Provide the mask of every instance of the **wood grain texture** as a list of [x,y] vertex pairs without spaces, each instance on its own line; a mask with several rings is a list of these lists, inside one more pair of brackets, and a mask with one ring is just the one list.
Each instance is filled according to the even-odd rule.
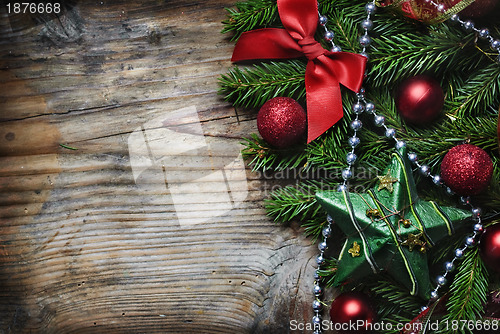
[[[73,1],[59,18],[45,17],[8,16],[3,6],[0,16],[0,333],[289,333],[289,320],[308,321],[311,317],[312,261],[317,250],[297,227],[281,227],[266,217],[262,200],[274,184],[246,168],[238,175],[238,166],[219,174],[222,168],[238,158],[241,137],[256,131],[255,114],[243,111],[238,113],[217,94],[217,77],[228,69],[233,45],[220,31],[225,7],[234,5],[232,1]],[[220,198],[229,191],[220,181],[220,175],[231,178],[231,207]],[[201,129],[205,146],[198,148],[186,138]],[[171,118],[177,111],[194,109],[199,120],[180,117]],[[163,130],[179,127],[179,137],[168,137]],[[145,146],[133,138],[145,138]]]

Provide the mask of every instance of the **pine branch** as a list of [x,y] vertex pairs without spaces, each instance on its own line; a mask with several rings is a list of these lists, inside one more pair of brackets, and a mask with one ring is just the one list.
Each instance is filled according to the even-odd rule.
[[[479,255],[478,248],[467,252],[450,287],[450,296],[447,305],[448,314],[442,319],[446,322],[450,323],[453,321],[468,320],[475,321],[481,319],[481,315],[484,311],[484,307],[486,302],[489,291],[488,286],[488,273]],[[466,332],[466,329],[462,330],[454,331],[455,332]]]
[[325,286],[329,287],[333,286],[334,281],[335,279],[335,275],[337,271],[337,263],[338,263],[337,259],[331,257],[327,257],[325,260],[325,264],[321,267],[323,268],[318,271],[318,275],[322,277],[322,281],[325,282]]
[[460,69],[462,74],[467,72],[471,68],[476,65],[478,57],[472,59],[475,64],[470,64],[472,58],[463,56],[463,48],[473,48],[473,36],[471,35],[464,41],[457,36],[445,31],[432,31],[428,34],[408,33],[393,35],[382,35],[378,38],[374,39],[372,55],[372,67],[368,75],[370,79],[370,84],[376,87],[389,86],[407,77],[428,71],[432,72],[436,77],[441,77],[446,70]]
[[500,102],[500,97],[498,93],[500,86],[500,68],[497,63],[493,63],[488,66],[480,69],[462,85],[457,87],[455,94],[458,96],[453,100],[447,100],[446,108],[449,113],[461,118],[467,116],[475,116],[482,115],[488,107],[493,105],[497,107]]
[[418,313],[422,304],[422,300],[417,297],[413,296],[408,293],[408,290],[397,284],[389,280],[381,279],[368,285],[371,292],[375,294],[376,298],[388,308],[385,311],[380,309],[378,314],[385,318],[396,310],[400,313],[405,313],[410,316]]
[[222,76],[219,80],[220,89],[219,94],[224,95],[225,100],[230,102],[237,107],[257,108],[261,106],[268,100],[277,96],[288,96],[300,101],[305,100],[305,63],[299,60],[288,60],[280,62],[264,62],[258,65],[244,69],[237,67],[230,69],[228,73]]
[[236,9],[225,8],[228,13],[228,18],[221,22],[225,25],[221,33],[234,32],[234,34],[231,40],[234,41],[238,39],[243,32],[258,28],[262,28],[272,26],[278,26],[280,23],[277,9],[276,0],[247,0],[247,1],[235,3]]
[[320,211],[320,207],[316,200],[315,195],[316,190],[314,186],[309,186],[303,185],[299,188],[289,186],[275,190],[271,195],[270,199],[265,200],[266,208],[268,215],[273,216],[275,220],[283,222],[288,222],[296,219],[303,220],[316,216]]
[[244,138],[245,142],[241,143],[246,147],[242,150],[242,154],[245,159],[252,159],[249,164],[251,165],[253,170],[260,170],[265,171],[270,170],[279,171],[287,169],[300,168],[306,168],[307,164],[307,157],[308,153],[301,144],[290,148],[282,149],[277,149],[272,147],[266,142],[255,134],[251,134],[251,138]]
[[356,52],[360,52],[360,46],[358,42],[359,34],[358,20],[360,16],[352,16],[353,11],[362,13],[364,5],[356,4],[353,5],[352,0],[349,4],[345,3],[341,4],[323,1],[320,5],[320,11],[329,18],[326,27],[335,34],[335,44],[341,47],[343,51]]

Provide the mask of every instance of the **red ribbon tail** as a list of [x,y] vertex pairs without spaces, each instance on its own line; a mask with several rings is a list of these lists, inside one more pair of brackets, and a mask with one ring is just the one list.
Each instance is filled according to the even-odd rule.
[[[307,143],[309,143],[318,137],[330,128],[336,123],[343,117],[342,105],[336,104],[332,104],[328,103],[327,105],[315,102],[314,98],[309,97],[312,94],[307,94],[308,124],[308,134]],[[340,87],[337,87],[338,91],[340,95]],[[326,108],[324,107],[330,105],[330,106]]]
[[307,66],[305,78],[308,120],[308,143],[315,139],[331,127],[343,117],[342,102],[340,86],[335,76],[327,75],[328,69],[321,61],[310,61]]

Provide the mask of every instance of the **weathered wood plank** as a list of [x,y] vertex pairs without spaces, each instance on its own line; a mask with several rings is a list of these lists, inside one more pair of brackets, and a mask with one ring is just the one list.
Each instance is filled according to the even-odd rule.
[[217,95],[217,78],[231,65],[229,60],[233,46],[220,32],[225,7],[233,4],[233,0],[192,2],[178,1],[72,1],[60,19],[41,23],[28,17],[7,18],[4,7],[0,17],[0,333],[288,333],[290,320],[307,321],[311,318],[311,259],[316,252],[297,227],[285,228],[275,224],[265,215],[262,200],[274,184],[239,164],[240,139],[256,130],[254,114],[246,110],[238,113]]

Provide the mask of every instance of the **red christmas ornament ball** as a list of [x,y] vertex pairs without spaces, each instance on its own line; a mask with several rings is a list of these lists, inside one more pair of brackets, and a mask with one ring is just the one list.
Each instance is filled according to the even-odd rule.
[[475,145],[467,144],[463,144],[452,148],[444,157],[441,166],[441,177],[444,183],[456,193],[460,195],[476,195],[485,189],[488,185],[491,179],[493,171],[493,165],[490,157],[485,151]]
[[[375,321],[375,311],[368,296],[362,293],[356,292],[348,292],[340,295],[333,301],[329,312],[331,320],[334,324],[339,324],[334,328],[338,327],[344,329],[341,333],[358,333],[367,331],[367,326]],[[355,326],[353,332],[351,326]]]
[[462,10],[459,14],[462,17],[472,18],[476,18],[484,16],[486,14],[490,13],[494,9],[498,2],[498,0],[475,0],[475,1]]
[[419,124],[427,123],[435,119],[440,114],[444,104],[444,94],[442,88],[436,80],[426,75],[419,75],[407,79],[401,83],[396,93],[396,100],[395,98],[396,107],[402,117],[406,120],[412,123]]
[[276,97],[267,101],[260,109],[257,116],[257,122],[258,130],[263,139],[272,145],[278,148],[283,148],[288,147],[297,143],[302,139],[306,129],[306,125],[307,121],[305,112],[301,105],[293,99],[288,97]]
[[488,267],[489,268],[497,272],[500,272],[500,223],[487,227],[481,237],[478,245],[481,258]]

